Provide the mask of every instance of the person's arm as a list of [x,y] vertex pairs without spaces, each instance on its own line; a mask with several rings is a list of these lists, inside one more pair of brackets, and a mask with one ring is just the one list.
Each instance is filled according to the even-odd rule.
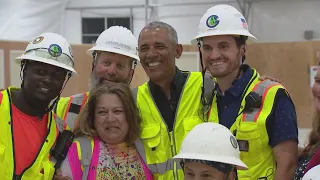
[[295,108],[289,96],[285,92],[284,90],[279,90],[276,96],[276,100],[273,115],[267,122],[267,127],[269,138],[269,145],[273,148],[273,152],[277,165],[275,173],[275,180],[293,180],[294,171],[297,165],[298,155],[298,135],[297,118]]
[[297,164],[297,155],[298,157],[297,148],[297,142],[294,140],[288,140],[283,142],[282,142],[273,148],[273,153],[277,163],[276,173],[275,176],[275,180],[291,180],[293,179],[293,175]]

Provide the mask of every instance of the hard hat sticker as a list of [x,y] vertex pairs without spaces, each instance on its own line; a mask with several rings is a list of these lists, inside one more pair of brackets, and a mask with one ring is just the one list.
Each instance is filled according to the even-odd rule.
[[236,150],[238,146],[237,141],[234,136],[230,136],[230,141],[232,146],[233,146]]
[[216,15],[212,15],[208,17],[206,21],[206,25],[210,28],[212,28],[216,27],[219,23],[219,17]]
[[248,26],[246,20],[244,18],[240,18],[242,23],[242,27],[245,29],[248,29]]
[[37,44],[41,42],[44,38],[45,37],[42,36],[38,37],[32,41],[33,44]]
[[51,44],[49,47],[48,51],[51,56],[54,57],[59,57],[62,53],[62,49],[59,45],[55,44]]

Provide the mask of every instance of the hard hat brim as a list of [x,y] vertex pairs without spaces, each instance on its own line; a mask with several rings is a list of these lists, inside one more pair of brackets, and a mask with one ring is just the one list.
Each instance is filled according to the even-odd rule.
[[248,36],[248,40],[247,40],[249,44],[254,42],[258,39],[256,37],[252,35],[249,31],[245,30],[241,31],[237,30],[224,31],[226,30],[220,31],[222,30],[212,30],[198,35],[191,40],[191,44],[193,45],[197,45],[197,39],[210,36],[227,35],[239,35]]
[[219,156],[215,156],[209,155],[211,156],[201,154],[189,153],[183,153],[183,152],[173,157],[173,159],[179,160],[184,159],[190,159],[201,160],[205,160],[210,161],[217,162],[234,165],[238,167],[237,168],[241,170],[245,170],[249,168],[239,159],[233,157]]
[[77,75],[77,73],[74,68],[68,66],[60,62],[45,58],[32,56],[33,55],[24,54],[20,56],[16,58],[15,57],[15,62],[20,65],[22,60],[27,60],[40,62],[48,64],[59,67],[72,72],[72,76]]
[[312,180],[310,179],[315,180],[320,180],[320,176],[319,173],[320,169],[320,165],[316,165],[318,166],[315,166],[306,172],[302,179],[303,180]]
[[94,47],[93,47],[86,51],[87,55],[92,56],[92,54],[94,51],[98,51],[109,52],[115,53],[127,56],[132,58],[138,61],[139,63],[140,61],[140,60],[138,56],[131,53],[130,53],[120,50],[112,48],[108,48],[96,46]]

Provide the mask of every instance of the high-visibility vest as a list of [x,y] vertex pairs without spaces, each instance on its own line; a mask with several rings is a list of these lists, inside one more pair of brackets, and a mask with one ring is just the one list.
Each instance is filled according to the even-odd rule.
[[81,110],[87,102],[88,98],[89,92],[85,92],[83,93],[78,94],[68,97],[61,97],[58,102],[54,108],[54,111],[60,119],[61,118],[67,124],[70,129],[74,129],[76,123],[76,119],[79,114]]
[[43,143],[39,152],[31,166],[26,168],[19,177],[15,176],[15,161],[14,156],[13,135],[13,131],[12,133],[14,123],[12,120],[11,98],[10,94],[11,90],[18,90],[18,88],[9,87],[8,89],[0,92],[0,152],[0,179],[3,180],[21,179],[24,180],[52,180],[55,171],[54,164],[54,159],[50,157],[50,150],[54,147],[56,139],[59,133],[63,131],[65,127],[64,122],[51,112],[48,116],[48,133],[46,138]]
[[[202,113],[201,96],[201,91],[203,83],[201,72],[188,72],[188,76],[182,91],[175,116],[173,131],[169,132],[166,124],[150,92],[148,83],[146,83],[133,90],[134,97],[140,112],[141,120],[142,118],[141,127],[141,133],[140,137],[144,145],[144,149],[139,149],[145,151],[145,155],[144,159],[155,178],[161,180],[183,180],[184,178],[180,164],[175,162],[172,157],[179,153],[180,147],[185,136],[192,128],[198,124],[203,122],[199,115]],[[205,79],[205,94],[212,91],[214,87],[214,82],[211,78],[206,76]]]
[[[71,167],[72,171],[72,172],[76,174],[76,178],[80,180],[94,179],[96,178],[95,173],[96,175],[96,167],[98,166],[99,152],[99,140],[97,139],[85,136],[80,136],[75,139],[74,142],[76,145],[77,149],[77,153],[78,159],[73,158],[68,160],[70,164],[80,164],[81,168],[75,167]],[[145,156],[143,150],[141,152],[141,148],[143,149],[143,144],[142,144],[140,139],[139,139],[135,141],[135,145],[140,156],[143,157]],[[149,168],[148,170],[144,162],[142,162],[143,169],[146,176],[146,180],[151,180],[153,179],[151,175],[149,175],[150,173]],[[79,162],[75,161],[80,161],[80,163]]]
[[[269,80],[261,81],[259,79],[259,75],[253,68],[253,75],[243,94],[241,105],[236,120],[229,130],[234,133],[239,144],[241,160],[248,166],[249,170],[238,170],[239,180],[255,180],[263,177],[267,177],[267,180],[273,180],[275,175],[276,167],[276,163],[271,146],[269,144],[269,138],[266,127],[266,121],[273,111],[273,106],[274,108],[276,94],[281,88],[287,92],[281,84]],[[248,112],[243,110],[246,104],[245,98],[252,92],[258,93],[262,100],[260,108],[256,108]],[[212,100],[212,105],[209,117],[209,121],[215,122],[219,123],[216,94]]]

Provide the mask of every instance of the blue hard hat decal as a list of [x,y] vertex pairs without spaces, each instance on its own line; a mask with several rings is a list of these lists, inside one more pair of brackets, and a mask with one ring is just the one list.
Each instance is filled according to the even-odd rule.
[[55,44],[51,44],[49,47],[48,51],[51,56],[54,57],[59,57],[62,53],[62,49],[59,45]]

